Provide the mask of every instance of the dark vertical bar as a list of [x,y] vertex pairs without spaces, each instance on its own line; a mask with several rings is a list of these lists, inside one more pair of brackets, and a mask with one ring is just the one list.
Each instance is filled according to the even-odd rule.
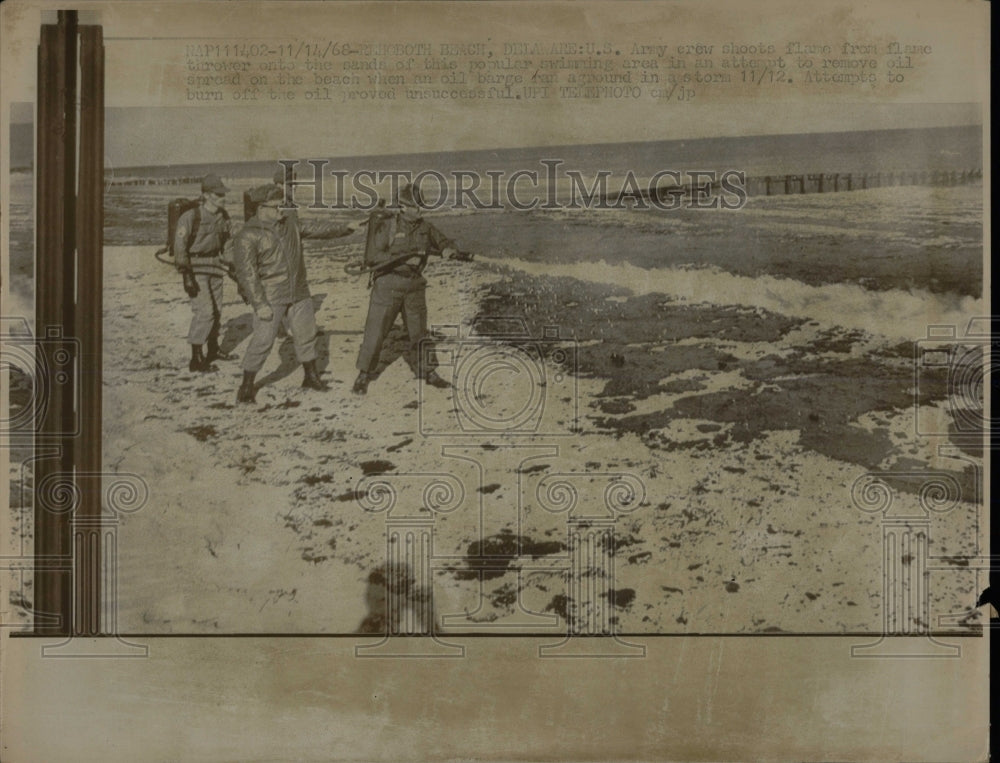
[[[59,26],[64,27],[65,63],[63,98],[65,157],[63,167],[63,212],[64,220],[63,257],[63,272],[70,290],[68,296],[70,309],[66,318],[70,323],[64,323],[64,335],[74,336],[72,321],[74,295],[72,290],[75,286],[76,250],[76,221],[77,163],[76,159],[78,28],[76,11],[58,11]],[[67,412],[68,417],[73,412]]]
[[[50,310],[48,303],[51,295],[45,286],[51,280],[49,264],[46,255],[50,246],[50,230],[48,225],[46,176],[51,164],[52,141],[46,139],[52,123],[50,88],[52,78],[50,53],[55,36],[53,26],[42,25],[38,49],[35,136],[35,252],[34,290],[35,294],[35,334],[42,330]],[[33,497],[34,530],[33,545],[34,566],[32,580],[33,627],[36,632],[43,632],[47,617],[48,591],[51,585],[44,570],[44,535],[48,523],[42,521],[44,512],[36,491]],[[35,486],[41,484],[49,471],[49,462],[38,458],[34,463],[33,478]],[[37,420],[38,429],[35,435],[34,451],[38,452],[40,436],[48,425],[47,415],[43,414]],[[41,358],[36,356],[36,369],[40,368]],[[35,351],[39,355],[44,351],[40,345]],[[38,384],[37,376],[33,383]]]
[[55,383],[54,370],[57,366],[57,350],[66,348],[67,326],[73,295],[65,286],[73,284],[72,269],[66,274],[66,251],[72,244],[73,230],[66,225],[65,211],[67,168],[67,145],[76,138],[69,130],[67,120],[67,93],[76,89],[68,86],[68,73],[76,58],[67,61],[67,52],[76,48],[68,40],[66,19],[60,14],[60,25],[43,25],[39,50],[38,100],[40,116],[37,127],[38,163],[37,189],[38,203],[37,229],[36,326],[39,378],[36,383],[45,385],[48,394],[39,403],[43,408],[37,440],[58,444],[58,458],[38,459],[38,472],[34,477],[35,539],[34,607],[37,614],[35,631],[52,635],[68,635],[71,625],[72,603],[71,575],[72,543],[69,512],[54,512],[40,488],[52,474],[61,484],[72,480],[73,464],[72,442],[67,436],[67,422],[72,421],[72,385]]
[[41,255],[49,250],[49,226],[40,224],[44,218],[47,201],[45,190],[45,175],[51,163],[51,141],[46,139],[52,119],[49,94],[47,90],[51,80],[49,52],[52,46],[53,27],[43,26],[40,34],[37,75],[35,157],[34,163],[35,175],[36,208],[34,229],[36,254],[34,280],[35,286],[36,334],[44,317],[48,315],[49,290],[40,288],[40,284],[49,280],[46,258]]
[[[87,413],[79,417],[80,431],[75,461],[79,472],[94,474],[101,472],[102,424],[102,313],[104,114],[104,52],[101,26],[81,26],[80,136],[77,217],[77,301],[75,326],[81,349],[79,364],[79,396],[81,411]],[[81,502],[76,511],[77,526],[89,539],[86,553],[74,560],[75,575],[82,583],[77,590],[78,629],[81,635],[95,635],[101,631],[101,552],[100,548],[102,501],[101,483],[98,479],[91,490],[81,491]]]

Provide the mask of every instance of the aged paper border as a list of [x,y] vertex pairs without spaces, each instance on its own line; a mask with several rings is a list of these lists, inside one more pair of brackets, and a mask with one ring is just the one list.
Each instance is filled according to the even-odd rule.
[[[37,641],[3,637],[3,743],[10,760],[55,759],[70,754],[79,759],[403,759],[417,756],[438,759],[882,759],[889,757],[932,759],[983,759],[985,730],[987,638],[964,641],[961,660],[850,661],[844,641],[834,638],[755,639],[714,637],[650,640],[645,661],[591,661],[586,668],[557,661],[535,662],[532,640],[478,640],[475,655],[456,662],[355,661],[349,644],[303,639],[157,640],[148,660],[47,660],[40,657]],[[37,34],[36,24],[18,25],[34,8],[26,3],[4,13],[4,49],[27,45],[18,33]],[[940,3],[909,12],[946,14],[952,6]]]

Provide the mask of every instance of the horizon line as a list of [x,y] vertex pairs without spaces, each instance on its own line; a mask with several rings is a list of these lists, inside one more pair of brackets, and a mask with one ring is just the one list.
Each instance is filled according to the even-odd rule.
[[[978,123],[952,125],[918,126],[819,131],[762,133],[672,138],[631,141],[616,141],[589,143],[540,144],[519,146],[502,146],[478,148],[385,153],[329,155],[311,157],[332,160],[381,159],[405,156],[427,156],[439,154],[448,154],[499,151],[503,152],[526,151],[541,149],[571,149],[598,146],[623,146],[662,143],[674,143],[742,138],[796,137],[810,135],[839,135],[859,133],[880,133],[931,130],[949,130],[986,127],[981,119]],[[184,167],[200,165],[235,164],[249,164],[276,161],[272,158],[236,158],[203,161],[155,164],[104,165],[103,170],[122,170],[147,167]],[[299,157],[307,161],[310,157]]]

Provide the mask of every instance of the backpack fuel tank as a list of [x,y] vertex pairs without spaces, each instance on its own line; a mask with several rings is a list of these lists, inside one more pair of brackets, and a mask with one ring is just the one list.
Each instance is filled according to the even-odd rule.
[[[170,256],[175,256],[174,247],[176,230],[179,219],[187,210],[196,209],[200,204],[200,199],[177,198],[168,203],[168,225],[166,249]],[[193,226],[188,238],[188,246],[194,240],[201,217],[196,212]]]

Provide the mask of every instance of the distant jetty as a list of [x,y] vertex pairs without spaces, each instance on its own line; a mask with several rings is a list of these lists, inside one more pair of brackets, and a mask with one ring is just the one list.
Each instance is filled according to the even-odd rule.
[[[883,172],[863,173],[814,172],[747,177],[744,184],[748,196],[764,196],[852,191],[892,186],[954,186],[979,182],[982,178],[982,168],[969,169]],[[184,175],[186,176],[105,177],[105,187],[180,185],[198,185],[201,181],[201,175]],[[659,186],[657,192],[661,198],[670,195],[694,195],[703,190],[703,186],[683,185]]]
[[[982,180],[982,168],[964,170],[902,171],[896,172],[854,173],[828,173],[820,172],[747,177],[743,185],[747,196],[767,196],[854,191],[895,186],[954,186],[974,183]],[[658,199],[663,200],[672,196],[683,198],[706,194],[705,184],[662,185],[655,188]],[[718,190],[719,182],[708,184],[714,192]]]
[[790,174],[747,178],[745,185],[748,195],[782,195],[800,193],[817,193],[859,190],[892,186],[954,186],[977,182],[982,179],[982,168],[974,169],[884,172],[868,173],[816,173]]
[[105,186],[138,186],[161,185],[179,185],[198,184],[202,181],[202,176],[187,176],[173,177],[169,176],[157,177],[105,177]]

